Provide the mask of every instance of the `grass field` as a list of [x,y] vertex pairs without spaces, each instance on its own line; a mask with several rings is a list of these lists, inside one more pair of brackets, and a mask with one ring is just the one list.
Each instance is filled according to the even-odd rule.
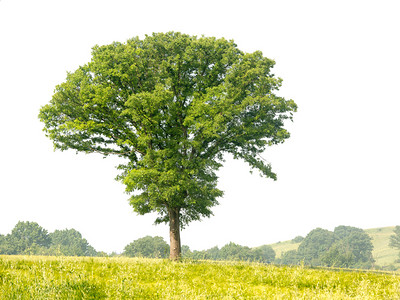
[[[391,235],[393,235],[394,226],[390,227],[386,227],[370,229],[364,231],[371,236],[374,248],[372,252],[373,256],[375,260],[375,264],[382,267],[392,265],[396,268],[400,269],[400,263],[395,262],[399,259],[399,250],[389,247],[389,239]],[[296,250],[301,243],[294,243],[291,241],[285,241],[269,245],[276,251],[276,257],[279,258],[281,257],[282,253],[292,250]]]
[[233,263],[226,262],[188,261],[176,263],[166,260],[131,258],[94,258],[15,256],[0,256],[0,299],[400,299],[400,277],[394,273],[375,273],[309,269],[301,267],[285,267],[237,262]]

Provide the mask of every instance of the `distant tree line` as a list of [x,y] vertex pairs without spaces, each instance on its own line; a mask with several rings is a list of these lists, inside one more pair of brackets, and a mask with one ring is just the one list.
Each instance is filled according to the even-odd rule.
[[147,237],[140,238],[127,245],[124,249],[123,255],[130,257],[138,257],[159,258],[169,258],[169,252],[170,248],[169,246],[162,237],[156,236],[157,237],[145,236]]
[[[0,255],[45,255],[68,256],[107,256],[106,253],[96,251],[78,231],[74,229],[55,230],[54,232],[50,233],[36,222],[25,222],[19,221],[9,234],[5,235],[0,235]],[[267,263],[273,262],[275,258],[275,252],[270,245],[266,245],[255,248],[251,248],[233,243],[229,243],[221,248],[215,247],[207,250],[197,251],[198,250],[191,251],[189,247],[185,245],[182,246],[182,258],[198,259],[221,260],[238,260],[255,261]],[[169,244],[161,237],[157,236],[155,237],[147,236],[133,241],[124,248],[123,256],[134,257],[163,258],[169,258]],[[118,254],[114,253],[109,256],[114,256]]]
[[35,222],[25,222],[19,221],[9,234],[5,235],[0,235],[0,254],[13,255],[40,255],[73,256],[96,256],[100,255],[82,236],[79,232],[74,229],[55,230],[54,232],[50,233]]
[[[312,266],[323,266],[345,268],[362,268],[367,269],[374,266],[374,260],[372,256],[373,247],[370,236],[360,228],[348,226],[337,226],[333,232],[320,228],[313,229],[306,237],[297,236],[293,239],[292,243],[300,243],[298,249],[285,252],[280,258],[276,258],[276,253],[270,245],[265,245],[253,248],[236,244],[231,242],[220,248],[216,246],[206,250],[192,250],[186,245],[182,245],[182,258],[208,260],[237,260],[294,265],[302,264]],[[21,254],[30,255],[97,256],[108,256],[103,252],[97,252],[77,230],[73,229],[56,230],[51,233],[34,222],[18,222],[9,235],[0,235],[0,254],[16,255]],[[125,247],[122,255],[129,257],[169,258],[169,244],[160,236],[155,237],[147,236],[133,241]],[[390,246],[400,249],[400,226],[396,226],[394,234],[391,238]],[[118,255],[114,253],[109,256]]]
[[[182,246],[182,258],[213,260],[238,260],[291,265],[297,265],[302,264],[310,266],[321,266],[345,268],[359,268],[368,269],[373,267],[374,261],[372,254],[373,247],[370,236],[363,230],[359,228],[348,226],[337,226],[333,232],[319,228],[312,230],[305,238],[300,236],[295,237],[292,241],[294,243],[300,243],[298,249],[285,252],[280,258],[276,258],[276,253],[270,245],[265,245],[253,248],[236,244],[232,242],[220,248],[216,246],[206,250],[199,251],[195,250],[191,251],[189,247],[185,245]],[[152,237],[148,236],[136,240],[126,246],[122,255],[132,257],[137,256],[142,257],[163,258],[167,258],[169,254],[169,245],[160,237]]]
[[276,254],[272,247],[268,245],[264,245],[259,247],[252,248],[245,246],[240,245],[230,242],[224,246],[220,248],[220,249],[216,246],[207,250],[199,251],[194,250],[192,253],[187,245],[183,251],[183,257],[195,259],[225,260],[236,260],[251,261],[265,263],[270,263],[274,262]]
[[[265,245],[260,247],[252,248],[246,246],[242,246],[231,242],[232,243],[227,244],[220,249],[216,246],[207,250],[197,251],[198,250],[191,251],[188,245],[182,245],[182,258],[215,260],[239,260],[260,262],[267,263],[272,263],[275,259],[275,252],[270,245]],[[169,246],[162,237],[155,237],[145,236],[147,237],[137,239],[125,247],[123,254],[124,256],[135,257],[165,258],[169,257]]]
[[371,241],[371,237],[363,230],[359,228],[348,226],[337,226],[333,232],[325,229],[317,228],[311,231],[301,242],[297,250],[286,251],[277,262],[282,264],[293,265],[302,264],[312,266],[323,266],[345,268],[357,268],[368,269],[373,267],[374,260],[372,256],[373,245]]

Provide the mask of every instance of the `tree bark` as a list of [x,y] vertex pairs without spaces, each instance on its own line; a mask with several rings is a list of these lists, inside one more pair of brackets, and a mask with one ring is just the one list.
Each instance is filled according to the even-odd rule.
[[180,259],[181,253],[180,229],[179,210],[179,208],[170,208],[169,211],[169,215],[170,237],[170,260],[174,260],[175,261]]

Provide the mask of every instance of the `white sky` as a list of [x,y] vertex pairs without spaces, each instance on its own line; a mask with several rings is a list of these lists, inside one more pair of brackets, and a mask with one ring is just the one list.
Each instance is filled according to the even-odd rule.
[[37,117],[40,107],[49,102],[56,85],[64,81],[67,73],[90,61],[91,47],[157,32],[178,31],[192,35],[204,35],[234,39],[241,50],[248,52],[259,50],[276,61],[275,74],[284,80],[280,95],[293,99],[300,106],[294,122],[289,126],[292,136],[286,143],[269,149],[264,155],[278,175],[276,182],[250,174],[246,164],[228,159],[220,174],[219,187],[226,192],[212,218],[193,223],[182,232],[182,243],[198,250],[233,242],[251,247],[290,239],[298,235],[305,235],[316,227],[331,229],[339,225],[349,225],[364,228],[398,225],[400,205],[399,175],[400,165],[399,119],[400,99],[400,4],[399,0],[353,1],[284,1],[182,1],[16,0],[0,0],[0,234],[8,234],[18,221],[35,221],[50,232],[56,229],[75,228],[98,250],[122,252],[124,246],[136,239],[148,235],[160,235],[169,243],[168,226],[153,224],[155,215],[137,216],[130,207],[122,184],[115,181],[117,160],[94,155],[76,154],[72,152],[54,152],[51,141],[45,137]]

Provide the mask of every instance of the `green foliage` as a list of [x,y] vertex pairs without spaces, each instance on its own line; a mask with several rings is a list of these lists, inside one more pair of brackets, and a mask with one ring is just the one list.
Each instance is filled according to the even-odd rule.
[[51,243],[51,239],[48,234],[47,230],[44,229],[35,222],[23,222],[21,221],[16,224],[11,233],[1,239],[0,254],[41,254],[45,248],[49,247]]
[[372,255],[373,245],[371,241],[371,237],[363,230],[359,228],[348,226],[339,226],[334,229],[335,236],[340,240],[337,243],[337,250],[341,249],[340,253],[346,258],[352,256],[348,263],[342,264],[335,264],[331,266],[336,266],[343,267],[345,266],[357,268],[371,268],[374,261]]
[[279,261],[279,263],[286,265],[296,265],[300,264],[301,260],[301,259],[298,254],[297,250],[290,250],[288,251],[283,253]]
[[123,255],[131,257],[138,257],[159,258],[167,258],[169,254],[169,246],[162,237],[156,236],[157,237],[145,236],[147,237],[140,238],[134,241],[125,247]]
[[207,250],[199,251],[196,250],[192,252],[186,245],[185,251],[182,251],[182,257],[186,258],[206,260],[219,260],[242,261],[252,261],[266,263],[270,263],[274,261],[276,255],[274,251],[271,246],[267,245],[262,246],[254,248],[250,248],[246,246],[242,246],[231,242],[224,246],[220,249],[216,246],[211,248]]
[[97,254],[96,250],[88,244],[87,240],[83,238],[79,232],[73,229],[57,230],[55,232],[48,234],[47,230],[38,225],[36,222],[21,222],[21,221],[16,224],[11,233],[6,236],[0,235],[0,254],[17,255],[21,255],[25,254],[32,255],[48,255],[81,256],[96,256]]
[[230,242],[231,243],[227,244],[221,248],[219,252],[219,255],[222,259],[222,257],[227,260],[246,260],[250,255],[251,250],[248,246],[243,246]]
[[400,250],[400,226],[396,226],[394,230],[393,229],[394,234],[390,236],[390,241],[389,246],[397,249]]
[[167,260],[135,258],[98,258],[52,257],[0,256],[0,299],[152,299],[302,299],[372,299],[376,300],[399,299],[400,276],[390,273],[348,272],[297,267],[291,267],[239,262],[233,262],[187,261],[176,263]]
[[185,245],[182,245],[181,249],[181,253],[182,257],[192,257],[192,251],[191,251],[189,246]]
[[363,268],[367,269],[372,267],[374,262],[372,255],[373,245],[371,241],[371,237],[361,229],[349,226],[337,226],[333,232],[319,228],[312,230],[304,239],[299,246],[297,250],[286,251],[278,261],[283,264],[294,265],[299,264],[302,262],[307,265],[318,266],[326,266],[346,268]]
[[93,247],[89,245],[86,239],[84,239],[80,233],[74,229],[67,229],[63,230],[56,230],[52,233],[50,235],[52,242],[49,252],[53,255],[76,256],[96,256],[97,254]]
[[[395,226],[392,227],[374,228],[364,230],[371,238],[372,246],[373,244],[372,256],[375,261],[373,264],[373,269],[381,269],[388,270],[389,266],[392,265],[390,268],[400,269],[399,251],[397,251],[393,248],[389,247],[390,237],[393,233]],[[276,253],[277,258],[275,262],[280,263],[283,253],[287,252],[291,250],[297,250],[300,243],[293,243],[292,240],[285,241],[276,243],[270,245]]]
[[[396,226],[394,230],[393,229],[394,234],[390,236],[390,240],[389,245],[390,247],[395,248],[399,250],[400,250],[400,226]],[[398,262],[400,262],[400,251],[399,254],[399,258]]]
[[6,254],[7,252],[6,238],[7,237],[1,234],[0,235],[0,254]]
[[320,228],[318,228],[311,231],[305,238],[301,243],[298,249],[298,255],[301,260],[306,264],[313,265],[322,265],[320,260],[322,255],[332,246],[336,239],[333,232]]
[[271,263],[275,260],[276,256],[276,254],[272,247],[268,245],[263,245],[263,246],[252,248],[253,255],[254,257],[254,261],[262,262],[267,263]]
[[222,165],[224,153],[231,153],[235,159],[243,159],[252,168],[259,170],[263,176],[276,179],[276,175],[259,155],[269,146],[283,142],[290,136],[284,127],[285,120],[290,120],[297,107],[294,102],[275,95],[282,81],[270,72],[275,62],[263,56],[261,52],[242,53],[234,42],[210,37],[196,37],[174,32],[154,34],[143,39],[133,38],[124,43],[115,42],[109,45],[93,47],[91,62],[68,74],[66,81],[58,85],[51,101],[40,110],[39,118],[45,125],[44,131],[53,142],[56,149],[90,153],[100,153],[105,156],[116,155],[125,158],[126,163],[119,166],[122,173],[118,177],[126,186],[126,191],[132,194],[130,202],[136,212],[142,214],[158,212],[156,223],[169,222],[174,217],[181,228],[192,221],[212,215],[211,207],[218,204],[217,199],[224,193],[217,188],[217,171]]
[[185,255],[181,256],[184,258],[189,258],[199,260],[219,260],[220,258],[220,250],[217,245],[207,250],[197,251],[199,250],[194,250],[193,252],[189,251],[187,251]]
[[292,243],[299,243],[303,241],[304,239],[304,237],[300,236],[296,236],[293,240],[292,238]]
[[215,246],[211,248],[207,250],[206,249],[206,253],[205,257],[202,258],[204,259],[209,259],[213,260],[226,259],[221,255],[220,250],[217,246]]
[[375,269],[378,266],[385,268],[392,264],[399,268],[400,264],[396,263],[396,261],[398,258],[398,253],[399,253],[396,249],[389,246],[390,241],[390,237],[393,233],[395,226],[390,227],[376,228],[364,230],[372,239],[373,246],[374,248],[372,252],[373,257],[376,261],[374,264]]
[[354,266],[355,257],[349,246],[343,241],[338,241],[332,245],[326,252],[321,254],[321,261],[323,265],[335,267],[348,268]]

